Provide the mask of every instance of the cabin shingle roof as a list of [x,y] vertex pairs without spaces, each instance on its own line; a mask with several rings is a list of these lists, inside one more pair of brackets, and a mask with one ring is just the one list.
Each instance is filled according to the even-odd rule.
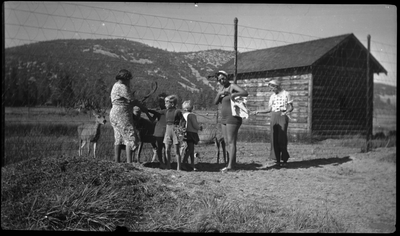
[[[353,34],[346,34],[337,36],[288,45],[246,52],[238,54],[238,60],[237,73],[243,73],[275,70],[300,67],[311,66],[326,55],[332,50],[337,47],[348,38],[351,37],[358,41]],[[230,75],[234,73],[234,60],[231,60],[224,65],[219,69],[227,71]],[[388,73],[372,56],[372,61],[377,64],[380,72]],[[359,46],[363,46],[360,42]]]

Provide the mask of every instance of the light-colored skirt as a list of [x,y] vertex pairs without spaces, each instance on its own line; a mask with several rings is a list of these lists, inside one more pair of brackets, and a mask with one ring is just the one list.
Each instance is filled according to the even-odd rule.
[[133,126],[133,111],[127,106],[113,106],[110,112],[110,122],[113,128],[114,132],[114,138],[115,140],[114,145],[124,145],[131,148],[132,150],[139,145],[140,139],[138,130]]

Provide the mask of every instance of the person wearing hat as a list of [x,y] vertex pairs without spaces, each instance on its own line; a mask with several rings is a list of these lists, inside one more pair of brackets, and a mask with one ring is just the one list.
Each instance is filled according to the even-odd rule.
[[116,162],[120,162],[120,155],[122,150],[125,149],[126,151],[127,162],[131,163],[133,158],[132,157],[133,151],[137,145],[138,146],[140,141],[139,134],[133,123],[133,107],[140,104],[133,104],[138,101],[134,99],[133,94],[130,87],[130,81],[132,78],[132,73],[125,69],[121,69],[115,77],[116,81],[113,86],[111,92],[110,98],[111,98],[112,107],[110,111],[110,123],[113,128],[114,132],[114,159]]
[[290,93],[282,89],[280,82],[276,80],[272,80],[266,84],[273,93],[270,97],[269,102],[268,108],[265,110],[259,110],[252,112],[256,115],[259,113],[271,113],[270,126],[270,132],[271,146],[269,160],[267,157],[267,163],[260,168],[265,168],[271,165],[268,163],[275,161],[276,163],[276,167],[285,167],[290,156],[287,149],[288,144],[288,140],[287,131],[289,120],[288,114],[293,110],[293,101],[291,98]]
[[214,100],[215,105],[221,104],[221,118],[219,121],[224,139],[226,143],[226,148],[228,156],[228,164],[225,168],[221,169],[222,172],[226,172],[234,170],[236,162],[236,145],[237,141],[238,131],[242,123],[242,118],[237,116],[232,116],[231,101],[240,96],[247,97],[249,93],[236,84],[229,82],[228,77],[228,73],[224,71],[220,71],[216,74],[220,87],[216,96]]

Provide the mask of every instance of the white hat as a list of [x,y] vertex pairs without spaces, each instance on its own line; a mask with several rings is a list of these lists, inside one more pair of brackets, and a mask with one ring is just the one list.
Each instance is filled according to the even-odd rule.
[[267,85],[268,86],[271,84],[278,86],[282,85],[281,84],[279,81],[275,80],[272,80],[268,82]]
[[228,77],[228,73],[222,70],[221,70],[219,71],[218,71],[216,75],[219,76],[217,75],[222,74],[226,76],[227,77]]

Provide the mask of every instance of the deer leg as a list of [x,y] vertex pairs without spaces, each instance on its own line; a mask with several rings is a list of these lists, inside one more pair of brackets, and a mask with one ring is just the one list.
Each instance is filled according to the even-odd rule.
[[225,164],[227,164],[229,161],[229,155],[226,150],[226,145],[224,139],[220,140],[220,142],[222,149],[223,156]]
[[90,141],[88,141],[90,140],[86,141],[87,147],[87,154],[89,157],[90,153]]
[[86,143],[86,141],[85,140],[81,140],[80,153],[82,156],[83,152],[83,148],[85,147]]
[[138,163],[140,163],[140,157],[141,153],[144,143],[145,142],[140,142],[138,150],[136,157]]
[[220,146],[219,142],[217,138],[214,139],[214,140],[216,148],[217,162],[217,164],[219,164],[220,156]]
[[96,157],[96,150],[97,142],[94,142],[93,145],[93,153],[95,159]]
[[137,146],[132,150],[130,146],[128,145],[126,145],[125,150],[126,151],[126,155],[127,163],[132,163],[132,155],[137,148]]
[[153,142],[151,142],[151,143],[153,150],[153,156],[151,161],[152,163],[156,161],[157,153],[157,146],[155,141]]
[[78,144],[78,155],[81,156],[81,148],[82,140],[80,140]]

